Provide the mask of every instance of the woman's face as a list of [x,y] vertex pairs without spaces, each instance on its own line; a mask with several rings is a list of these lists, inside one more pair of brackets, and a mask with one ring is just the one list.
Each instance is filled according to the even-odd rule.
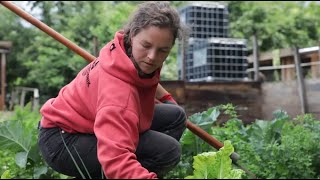
[[132,45],[132,54],[137,64],[144,73],[149,74],[153,72],[157,69],[162,66],[163,63],[169,54],[171,49],[173,45],[173,37],[172,33],[169,28],[160,28],[155,26],[151,26],[141,30],[140,32],[131,39]]

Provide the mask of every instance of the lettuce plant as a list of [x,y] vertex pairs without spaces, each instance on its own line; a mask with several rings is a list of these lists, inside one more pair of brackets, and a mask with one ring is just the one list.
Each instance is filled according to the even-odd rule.
[[228,140],[224,142],[224,146],[221,148],[216,152],[204,152],[195,156],[194,157],[193,167],[194,169],[193,175],[185,177],[187,178],[185,179],[241,179],[241,178],[244,173],[244,171],[240,169],[234,169],[232,165],[232,161],[230,157],[230,155],[234,152],[234,148]]

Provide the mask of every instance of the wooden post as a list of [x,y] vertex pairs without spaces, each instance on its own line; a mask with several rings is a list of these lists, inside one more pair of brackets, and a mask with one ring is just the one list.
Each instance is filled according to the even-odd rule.
[[[318,60],[320,63],[320,39],[318,42]],[[320,72],[320,65],[318,64],[317,72]],[[318,77],[319,76],[315,77],[318,78]],[[318,75],[319,75],[319,74],[318,73]]]
[[319,39],[318,46],[318,59],[320,62],[320,41]]
[[254,33],[253,38],[253,61],[254,65],[253,63],[254,67],[254,81],[259,81],[259,57],[258,46],[257,37],[257,33]]
[[0,110],[4,110],[5,108],[5,100],[6,94],[5,90],[6,84],[6,57],[5,53],[1,53],[1,63],[0,61],[1,65],[1,88],[0,105]]
[[38,110],[39,106],[39,100],[40,96],[39,93],[39,89],[35,88],[34,87],[33,96],[33,102],[32,106],[33,104],[32,109],[33,111]]
[[296,46],[294,46],[293,49],[295,65],[296,69],[297,81],[299,93],[299,95],[301,103],[301,110],[303,114],[308,113],[307,102],[305,88],[304,77],[302,76],[301,59],[300,61],[299,48]]

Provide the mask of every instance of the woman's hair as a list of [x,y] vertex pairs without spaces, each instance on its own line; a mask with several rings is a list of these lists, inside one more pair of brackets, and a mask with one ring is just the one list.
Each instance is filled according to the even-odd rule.
[[131,18],[128,23],[124,27],[124,42],[126,47],[130,47],[131,43],[131,38],[138,34],[141,30],[150,26],[154,26],[162,28],[170,28],[174,38],[173,41],[174,46],[176,38],[182,39],[185,35],[184,34],[186,31],[180,21],[180,17],[178,12],[175,8],[171,7],[169,2],[159,1],[151,1],[149,2],[145,2],[139,5],[138,9],[132,14]]

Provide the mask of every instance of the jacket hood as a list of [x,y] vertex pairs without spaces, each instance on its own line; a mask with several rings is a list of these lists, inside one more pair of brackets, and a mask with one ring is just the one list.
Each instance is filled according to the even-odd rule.
[[126,55],[125,51],[124,42],[123,37],[124,39],[124,35],[121,31],[117,31],[115,35],[114,39],[107,44],[101,49],[98,59],[101,64],[104,71],[109,74],[137,87],[150,87],[155,85],[159,83],[160,77],[160,73],[161,67],[157,70],[152,78],[139,78],[138,72],[130,58]]

